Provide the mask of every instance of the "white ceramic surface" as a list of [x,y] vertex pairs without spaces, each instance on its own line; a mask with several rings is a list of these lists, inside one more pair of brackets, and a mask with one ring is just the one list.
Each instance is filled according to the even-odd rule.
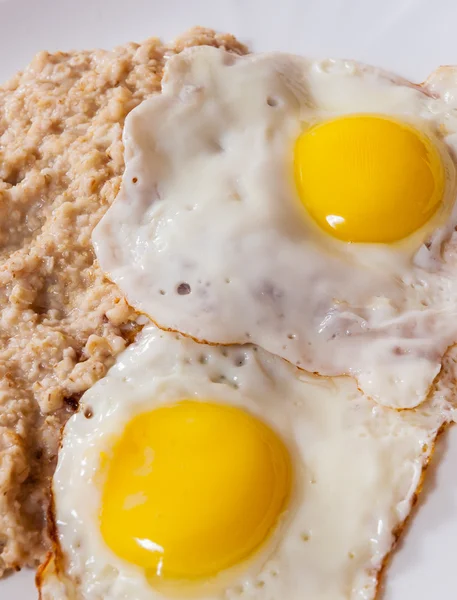
[[[419,82],[440,64],[457,63],[457,3],[453,0],[0,0],[0,80],[4,80],[27,63],[38,50],[109,47],[132,40],[140,40],[153,35],[169,39],[191,26],[199,24],[234,33],[256,50],[282,50],[308,55],[352,58],[389,69]],[[421,502],[386,575],[382,600],[450,600],[457,597],[457,583],[455,561],[457,554],[457,427],[445,435],[439,446],[438,464],[430,470]],[[22,572],[0,582],[0,600],[37,600],[32,572]]]

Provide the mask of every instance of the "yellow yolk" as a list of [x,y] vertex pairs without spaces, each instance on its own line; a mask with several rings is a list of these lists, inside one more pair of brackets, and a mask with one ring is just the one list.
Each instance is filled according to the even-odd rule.
[[139,415],[129,422],[113,449],[107,470],[100,515],[101,532],[108,546],[120,557],[145,569],[147,576],[174,579],[196,579],[215,574],[242,561],[261,545],[277,522],[289,496],[291,483],[291,467],[289,455],[283,443],[270,428],[244,410],[216,403],[186,400]]
[[294,164],[296,181],[300,198],[309,213],[321,227],[339,239],[352,242],[381,243],[395,242],[412,234],[427,222],[442,203],[445,185],[445,171],[440,153],[430,138],[409,125],[383,116],[367,115],[349,115],[324,122],[312,127],[301,134],[296,143]]

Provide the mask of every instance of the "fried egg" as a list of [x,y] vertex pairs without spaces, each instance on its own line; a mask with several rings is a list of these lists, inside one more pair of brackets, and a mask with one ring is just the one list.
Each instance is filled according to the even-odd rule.
[[313,61],[283,53],[238,57],[218,48],[192,48],[167,60],[162,93],[149,98],[128,115],[124,131],[126,168],[120,193],[95,230],[92,238],[101,268],[118,284],[131,304],[162,326],[210,343],[254,343],[308,371],[330,376],[347,374],[356,378],[361,389],[378,403],[399,408],[417,407],[426,397],[447,348],[457,340],[457,281],[454,255],[456,225],[454,160],[457,143],[457,118],[454,95],[457,88],[455,71],[434,77],[422,88],[373,68],[346,61]]
[[449,381],[416,410],[399,411],[376,404],[361,393],[351,377],[325,378],[306,374],[283,359],[252,345],[221,347],[201,345],[188,338],[150,326],[144,329],[139,340],[123,353],[109,373],[82,396],[80,410],[65,425],[53,486],[55,551],[38,576],[42,599],[102,600],[160,600],[168,598],[279,600],[370,600],[375,596],[380,570],[413,503],[437,433],[454,414],[448,399]]

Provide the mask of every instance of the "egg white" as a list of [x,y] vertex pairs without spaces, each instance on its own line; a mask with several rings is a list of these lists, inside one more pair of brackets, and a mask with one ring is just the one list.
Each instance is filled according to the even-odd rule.
[[[285,599],[290,600],[370,600],[375,596],[379,572],[413,503],[423,470],[430,457],[438,430],[455,415],[450,390],[453,371],[418,410],[400,411],[380,406],[359,392],[353,379],[345,377],[331,379],[307,375],[286,361],[254,346],[215,347],[198,344],[177,334],[161,331],[150,325],[118,359],[114,367],[82,397],[80,411],[69,420],[64,431],[53,487],[57,550],[54,558],[40,574],[42,600],[59,597],[82,600],[161,599],[168,595],[151,587],[141,569],[118,558],[105,544],[100,533],[99,522],[103,478],[100,472],[101,453],[108,453],[113,442],[135,414],[184,399],[209,400],[244,408],[274,428],[290,450],[295,475],[291,502],[273,536],[253,558],[195,589],[191,597],[212,600],[243,598],[259,600]],[[183,600],[189,595],[176,589],[172,596]]]
[[[127,117],[124,132],[126,168],[121,192],[94,232],[93,240],[101,268],[122,288],[130,303],[163,327],[177,330],[202,341],[221,343],[255,343],[309,371],[327,375],[353,374],[362,390],[380,403],[408,409],[421,404],[440,368],[441,356],[457,338],[457,280],[455,262],[443,262],[442,244],[449,240],[457,222],[453,160],[457,143],[457,118],[448,91],[419,87],[379,71],[348,61],[312,61],[283,53],[237,57],[215,48],[194,48],[168,59],[161,93],[144,102]],[[292,174],[294,142],[304,126],[339,114],[381,113],[403,119],[433,137],[446,156],[447,194],[442,210],[419,232],[399,244],[345,244],[322,232],[306,214],[297,196]]]

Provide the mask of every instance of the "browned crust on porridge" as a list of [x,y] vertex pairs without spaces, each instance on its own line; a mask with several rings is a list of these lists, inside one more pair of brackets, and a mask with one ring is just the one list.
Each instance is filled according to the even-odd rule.
[[54,470],[60,429],[77,407],[80,395],[104,374],[138,329],[136,312],[128,305],[116,286],[106,279],[95,262],[90,237],[93,228],[110,205],[119,190],[124,164],[121,135],[125,115],[143,100],[160,89],[163,67],[167,56],[194,45],[213,45],[242,55],[247,50],[234,37],[201,28],[195,28],[168,46],[156,38],[119,47],[112,51],[40,52],[28,67],[0,88],[0,289],[0,573],[43,560],[49,547],[49,538],[44,532],[50,478]]

